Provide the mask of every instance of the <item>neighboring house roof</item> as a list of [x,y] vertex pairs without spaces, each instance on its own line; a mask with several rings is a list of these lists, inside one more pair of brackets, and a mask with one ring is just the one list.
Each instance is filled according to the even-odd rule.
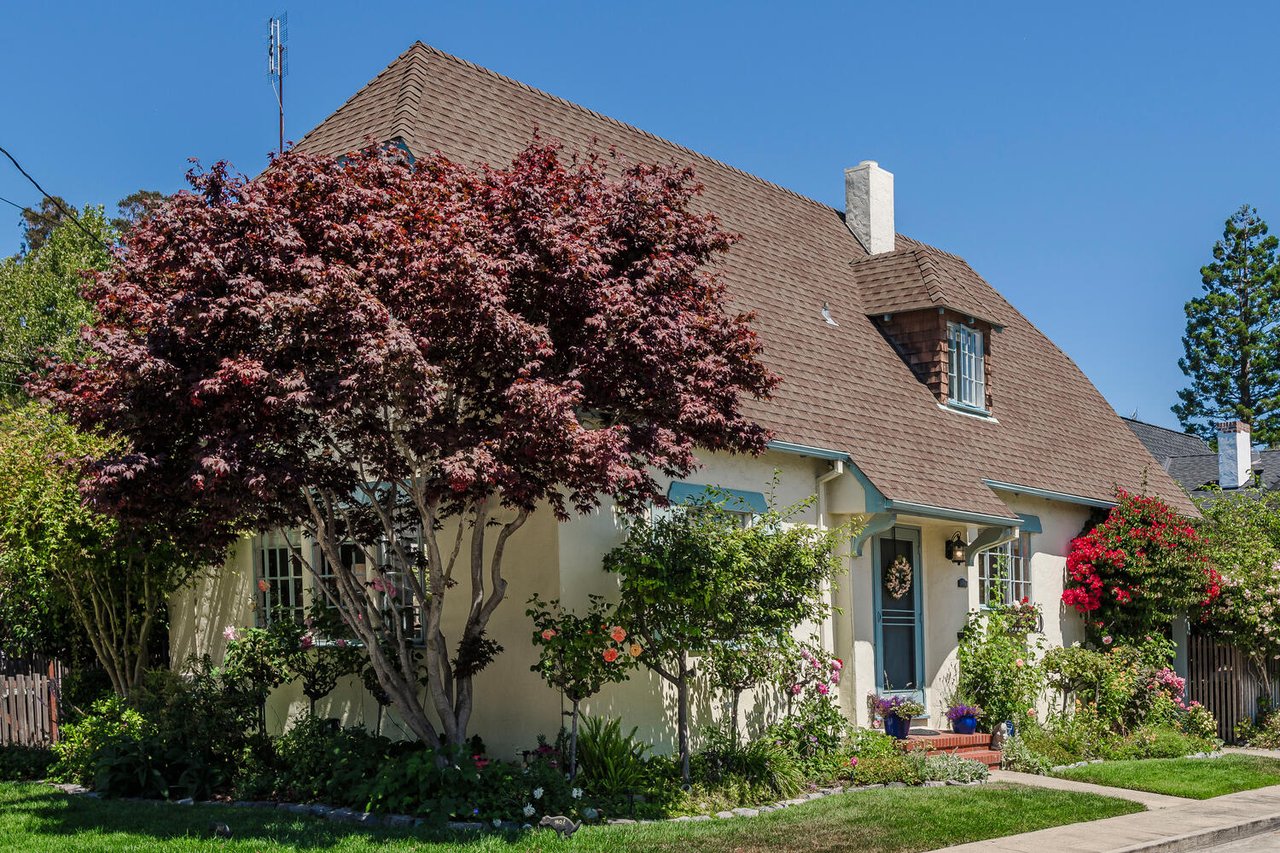
[[[1189,492],[1208,492],[1207,487],[1217,487],[1219,479],[1219,457],[1206,441],[1197,436],[1130,418],[1123,418],[1124,421],[1168,473]],[[1257,478],[1257,487],[1267,490],[1280,488],[1280,450],[1253,450],[1251,466]]]
[[[338,154],[360,147],[368,137],[383,141],[400,139],[417,157],[438,150],[460,162],[506,163],[529,143],[535,130],[572,147],[615,148],[628,159],[692,165],[706,190],[699,204],[717,213],[726,228],[742,235],[722,265],[733,308],[755,310],[766,362],[784,378],[770,401],[748,402],[747,411],[782,441],[847,453],[868,480],[890,500],[1010,518],[1014,516],[984,479],[1099,500],[1112,499],[1114,484],[1136,488],[1146,476],[1148,488],[1184,510],[1195,511],[1186,495],[1153,459],[1073,362],[958,257],[898,235],[896,251],[871,259],[844,223],[842,212],[678,145],[417,42],[299,143],[299,149]],[[990,340],[994,419],[975,418],[946,409],[914,375],[869,318],[895,299],[917,305],[949,305],[1004,327]],[[824,302],[838,326],[822,320]]]
[[1177,456],[1193,456],[1213,453],[1209,444],[1201,437],[1173,429],[1152,424],[1129,417],[1121,418],[1142,442],[1156,459],[1162,462],[1166,459]]

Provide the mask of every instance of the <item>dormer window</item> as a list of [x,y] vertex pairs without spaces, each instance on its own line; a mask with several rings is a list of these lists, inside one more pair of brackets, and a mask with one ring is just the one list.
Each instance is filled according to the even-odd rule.
[[948,323],[948,400],[951,405],[982,411],[986,411],[984,351],[983,335],[980,330],[958,323]]

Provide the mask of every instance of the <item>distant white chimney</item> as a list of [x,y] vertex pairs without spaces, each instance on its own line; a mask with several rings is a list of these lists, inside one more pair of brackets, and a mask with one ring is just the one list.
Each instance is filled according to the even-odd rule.
[[893,174],[879,167],[875,161],[867,160],[854,167],[845,170],[846,190],[846,224],[868,253],[872,255],[895,250],[895,243]]
[[1241,421],[1230,421],[1216,424],[1218,444],[1219,486],[1224,489],[1237,489],[1249,484],[1252,477],[1252,458],[1250,425]]

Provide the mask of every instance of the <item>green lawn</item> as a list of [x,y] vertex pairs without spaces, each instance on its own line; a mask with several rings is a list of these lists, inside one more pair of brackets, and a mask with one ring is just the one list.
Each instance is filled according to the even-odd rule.
[[[38,784],[0,784],[0,851],[187,851],[217,849],[240,851],[334,850],[339,851],[466,851],[566,850],[585,851],[671,851],[675,853],[736,849],[746,851],[915,851],[1142,810],[1137,804],[1110,798],[995,783],[982,786],[917,789],[884,789],[841,795],[759,817],[720,821],[583,828],[571,842],[562,842],[548,832],[464,837],[381,829],[364,829],[272,810],[109,801],[67,796]],[[214,838],[209,827],[214,820],[226,823],[235,835],[229,842]]]
[[1115,787],[1197,799],[1205,799],[1236,792],[1280,784],[1280,760],[1258,756],[1229,754],[1217,759],[1155,759],[1106,762],[1062,771],[1055,775],[1065,778]]

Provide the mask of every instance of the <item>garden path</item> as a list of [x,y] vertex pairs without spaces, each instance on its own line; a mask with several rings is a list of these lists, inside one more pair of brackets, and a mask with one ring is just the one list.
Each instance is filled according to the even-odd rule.
[[[1203,800],[1181,800],[1176,804],[1132,814],[1058,827],[946,848],[947,853],[1125,853],[1179,853],[1183,851],[1201,851],[1216,845],[1252,837],[1266,838],[1263,834],[1280,829],[1280,785]],[[1089,789],[1118,797],[1136,793],[1090,784]],[[1001,771],[999,775],[1004,781],[1016,781],[1011,777],[1023,775]]]

